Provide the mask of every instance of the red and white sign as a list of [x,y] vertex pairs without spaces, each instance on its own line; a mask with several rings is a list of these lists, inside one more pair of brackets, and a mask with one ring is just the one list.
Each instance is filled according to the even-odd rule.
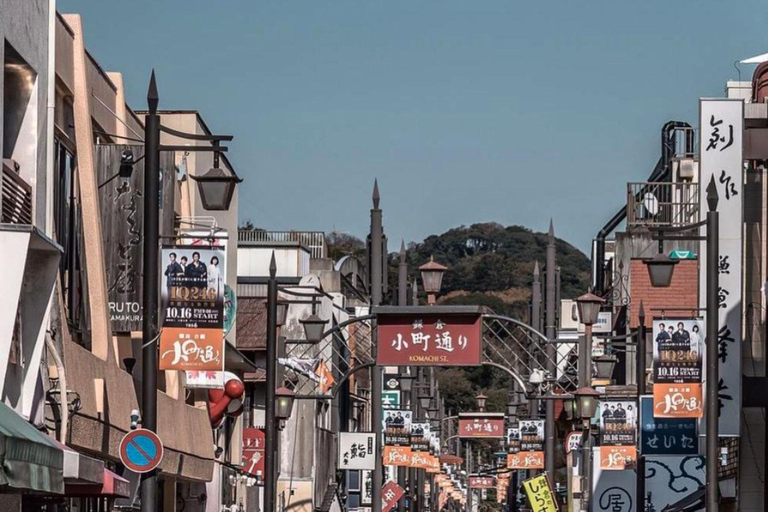
[[377,318],[378,340],[379,340],[377,361],[379,365],[394,366],[478,366],[481,362],[482,332],[481,314],[452,313],[440,314],[380,314]]
[[402,496],[403,496],[404,492],[403,488],[393,481],[389,481],[382,487],[382,506],[381,508],[382,512],[389,512],[395,507]]
[[128,432],[122,439],[119,446],[119,453],[121,461],[124,466],[135,473],[147,473],[157,468],[162,460],[164,453],[164,449],[161,441],[157,435],[152,431],[145,429],[139,429]]
[[505,434],[504,429],[504,415],[501,413],[497,414],[489,413],[479,413],[476,415],[460,415],[459,422],[459,438],[504,438]]
[[490,489],[495,487],[496,483],[494,477],[490,476],[469,476],[469,487],[477,489]]
[[573,431],[568,433],[565,440],[565,451],[567,454],[582,448],[582,441],[583,435],[581,431]]
[[544,469],[544,451],[525,451],[523,452],[515,453],[507,455],[507,469]]
[[264,429],[248,427],[243,429],[242,460],[245,472],[255,475],[260,471],[263,476],[264,470],[265,436]]

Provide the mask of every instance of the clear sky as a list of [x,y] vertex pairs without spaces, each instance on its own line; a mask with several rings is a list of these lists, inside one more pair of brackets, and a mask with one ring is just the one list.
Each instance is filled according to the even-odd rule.
[[[363,237],[367,230],[373,180],[379,178],[385,227],[393,251],[403,237],[407,242],[463,224],[492,221],[545,231],[552,216],[557,234],[586,251],[599,228],[624,203],[625,182],[645,180],[659,156],[659,129],[670,118],[696,124],[699,97],[723,96],[725,80],[739,78],[733,61],[768,52],[768,3],[755,0],[562,0],[542,1],[506,0],[129,0],[59,0],[59,11],[82,13],[87,47],[106,70],[123,72],[129,105],[144,109],[149,70],[156,68],[162,108],[197,108],[215,132],[235,135],[229,156],[244,181],[240,188],[240,218],[265,229],[336,230]],[[750,80],[753,66],[742,66],[741,79]]]

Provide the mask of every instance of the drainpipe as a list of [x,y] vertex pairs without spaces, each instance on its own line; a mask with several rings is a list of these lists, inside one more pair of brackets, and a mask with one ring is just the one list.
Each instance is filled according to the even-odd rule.
[[61,427],[59,431],[59,442],[65,445],[68,433],[69,414],[66,376],[63,361],[54,342],[52,332],[48,330],[45,336],[46,346],[54,361],[57,370],[60,401]]
[[48,76],[46,107],[46,175],[45,184],[46,188],[45,217],[44,231],[50,237],[53,232],[53,212],[54,178],[55,174],[54,163],[55,158],[54,149],[55,98],[56,71],[55,66],[56,16],[56,0],[48,0],[48,58],[47,62]]
[[[661,128],[661,156],[647,181],[651,182],[664,181],[671,177],[671,160],[675,153],[676,133],[679,129],[692,128],[689,123],[677,121],[669,121]],[[610,233],[614,231],[627,216],[627,205],[623,205],[616,213],[603,227],[598,233],[594,243],[593,254],[593,268],[594,276],[593,283],[596,294],[601,295],[605,290],[603,263],[605,259],[605,240]],[[694,147],[694,139],[692,130],[686,131],[685,146],[686,154],[693,155]],[[642,195],[645,191],[641,191],[638,195]]]

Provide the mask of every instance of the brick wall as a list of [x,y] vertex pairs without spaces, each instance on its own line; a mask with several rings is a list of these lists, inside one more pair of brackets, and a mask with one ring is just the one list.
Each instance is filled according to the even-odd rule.
[[[668,308],[665,315],[669,317],[695,315],[697,314],[699,290],[698,260],[682,260],[675,267],[670,287],[664,288],[652,288],[647,268],[641,259],[632,259],[630,267],[630,295],[632,305],[630,323],[631,328],[639,327],[638,313],[641,300],[643,301],[646,317],[646,325],[651,328],[653,316],[662,316],[662,309]],[[691,310],[681,312],[680,308]]]

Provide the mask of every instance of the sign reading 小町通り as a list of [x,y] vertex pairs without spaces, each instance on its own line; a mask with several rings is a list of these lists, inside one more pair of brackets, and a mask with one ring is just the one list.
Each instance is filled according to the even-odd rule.
[[504,438],[504,415],[501,413],[459,413],[459,438]]
[[512,453],[511,451],[507,456],[507,467],[510,469],[544,469],[544,446],[545,424],[544,420],[521,420],[519,423],[519,442],[511,439],[510,443],[519,444],[519,451]]
[[546,474],[543,474],[524,481],[523,486],[527,496],[533,512],[558,512],[558,505]]
[[247,427],[243,429],[242,463],[244,471],[254,475],[263,474],[264,468],[265,434],[263,429],[251,427]]
[[462,366],[479,365],[481,361],[482,329],[481,314],[387,314],[377,316],[378,341],[377,359],[379,365],[412,366]]
[[654,416],[660,418],[699,418],[703,415],[702,390],[702,355],[704,351],[704,322],[699,318],[689,318],[681,319],[666,318],[653,320],[653,344]]
[[490,489],[496,486],[495,478],[491,476],[469,476],[469,488],[478,489]]
[[675,419],[671,418],[655,418],[653,412],[653,397],[644,395],[641,399],[641,411],[640,452],[644,455],[694,455],[698,453],[697,432],[697,420],[692,418]]
[[621,470],[635,466],[637,457],[636,448],[636,438],[638,414],[636,401],[613,401],[601,401],[599,406],[600,414],[600,465],[603,470]]
[[[719,391],[719,436],[740,436],[741,401],[742,287],[743,180],[744,172],[743,147],[744,100],[720,99],[701,99],[700,104],[700,164],[700,199],[702,219],[708,209],[706,188],[713,178],[718,191],[719,233],[719,253],[717,265],[719,282],[718,335]],[[702,249],[700,257],[700,306],[706,305],[706,274],[708,265],[706,251]]]
[[384,410],[384,443],[383,464],[391,466],[410,466],[411,462],[411,451],[410,442],[412,415],[412,411],[408,410]]
[[159,366],[161,370],[215,370],[222,371],[224,363],[224,319],[223,315],[224,299],[225,254],[223,247],[176,246],[163,248],[163,282],[161,288],[163,326],[160,336],[160,357]]
[[375,449],[376,433],[347,432],[340,432],[338,444],[338,469],[343,470],[373,470],[375,467],[375,459],[374,455]]

